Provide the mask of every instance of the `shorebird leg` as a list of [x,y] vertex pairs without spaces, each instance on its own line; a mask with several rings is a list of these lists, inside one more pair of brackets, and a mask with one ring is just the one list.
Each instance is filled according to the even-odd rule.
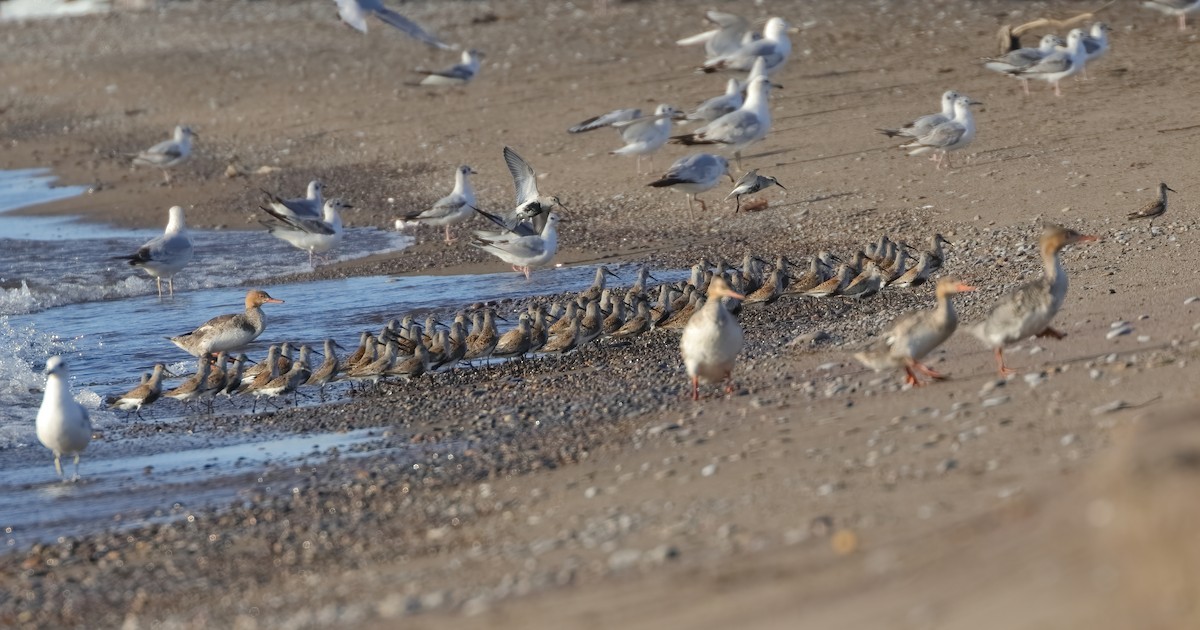
[[170,186],[171,182],[171,178],[168,170],[162,168],[162,172],[164,176],[164,183]]
[[[698,376],[692,376],[692,401],[699,401],[698,386]],[[56,458],[56,465],[57,463],[57,456]]]
[[740,209],[740,199],[741,195],[736,195],[735,198],[736,203],[735,210],[735,214],[739,213]]
[[58,475],[61,479],[65,481],[65,476],[64,478],[62,468],[61,466],[60,455],[56,453],[54,460],[56,471]]
[[1042,338],[1050,337],[1055,339],[1060,340],[1066,337],[1066,334],[1051,327],[1047,327],[1047,328],[1036,335],[1037,337]]
[[706,203],[697,196],[695,197],[696,201],[700,204],[702,213],[707,214],[707,210]]
[[173,276],[168,279],[169,291],[169,297],[173,298]]
[[734,154],[736,164],[739,171],[744,170],[742,166],[741,157],[741,151],[735,151]]
[[451,238],[450,227],[448,224],[444,226],[445,233],[444,231],[444,241],[446,244],[450,244],[454,243],[457,239]]
[[156,278],[156,282],[158,291],[158,295],[161,301],[162,295],[161,282],[161,278]]
[[924,385],[916,376],[910,367],[906,365],[904,368],[905,372],[905,383],[914,387],[920,387]]
[[938,372],[918,361],[912,361],[910,365],[913,369],[934,379],[939,380],[943,380],[947,378],[946,376]]
[[1062,96],[1060,84],[1057,80],[1054,83],[1055,93],[1056,97],[1060,97]]
[[527,281],[530,280],[531,273],[531,269],[528,265],[522,268],[523,272]]
[[688,203],[689,219],[694,219],[693,198],[696,197],[692,194],[688,193],[686,196]]
[[1002,347],[997,347],[995,350],[995,355],[998,366],[998,370],[1001,376],[1007,376],[1016,373],[1016,370],[1006,367],[1004,360]]
[[1020,78],[1020,81],[1023,88],[1024,94],[1026,97],[1030,96],[1029,81],[1025,78]]
[[72,481],[79,481],[79,468],[80,456],[77,452],[74,457],[74,472],[73,476]]
[[1179,23],[1179,31],[1186,31],[1187,29],[1186,18],[1186,14],[1181,13],[1178,17]]

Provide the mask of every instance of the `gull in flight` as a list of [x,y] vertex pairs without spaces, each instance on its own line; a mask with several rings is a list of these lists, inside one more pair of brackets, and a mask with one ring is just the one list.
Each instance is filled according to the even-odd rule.
[[508,217],[503,217],[474,208],[477,213],[500,227],[500,231],[478,231],[474,233],[477,238],[490,242],[504,241],[519,237],[540,235],[545,228],[546,214],[556,206],[566,208],[556,196],[544,196],[539,193],[536,181],[537,177],[532,167],[510,147],[505,147],[503,152],[506,163],[514,182],[517,206]]
[[340,19],[349,26],[362,33],[368,33],[367,16],[373,15],[385,23],[399,30],[409,36],[433,47],[449,50],[454,48],[436,36],[402,15],[384,6],[381,0],[336,0]]
[[432,86],[444,86],[463,85],[471,81],[478,73],[484,53],[474,49],[462,52],[461,62],[445,69],[433,71],[417,68],[415,72],[426,75],[419,83],[419,85]]
[[153,166],[161,169],[166,183],[171,183],[170,175],[167,169],[171,168],[187,160],[191,154],[191,146],[193,137],[199,136],[189,126],[175,126],[172,139],[161,142],[133,156],[133,164],[139,166]]
[[169,209],[169,220],[163,235],[148,241],[132,255],[115,257],[114,260],[126,260],[131,266],[143,268],[149,275],[155,278],[159,297],[162,297],[161,279],[167,278],[170,296],[173,296],[173,276],[184,268],[191,261],[194,252],[192,240],[186,226],[183,207],[174,206]]
[[680,40],[675,43],[681,46],[704,45],[707,58],[714,59],[737,51],[752,41],[755,35],[751,30],[749,21],[737,15],[714,10],[705,13],[706,20],[718,27]]
[[451,193],[439,200],[430,209],[405,215],[404,220],[435,226],[445,226],[445,243],[449,244],[454,242],[450,234],[450,227],[465,222],[473,216],[476,203],[476,195],[469,178],[470,175],[477,174],[470,166],[462,165],[456,171],[454,188]]
[[344,233],[340,211],[354,207],[338,198],[325,201],[321,218],[298,217],[294,215],[277,212],[274,208],[260,208],[275,220],[261,222],[268,228],[269,233],[297,248],[308,252],[310,265],[314,265],[314,254],[328,252],[339,243]]

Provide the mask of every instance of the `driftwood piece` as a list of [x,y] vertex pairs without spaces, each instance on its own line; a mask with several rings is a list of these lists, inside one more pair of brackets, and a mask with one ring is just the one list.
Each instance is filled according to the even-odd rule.
[[1021,47],[1020,38],[1025,34],[1038,29],[1044,29],[1060,31],[1072,28],[1080,24],[1095,20],[1095,15],[1115,4],[1116,0],[1112,0],[1093,11],[1082,13],[1067,19],[1041,18],[1016,26],[1006,24],[1000,27],[997,36],[999,47],[999,56]]

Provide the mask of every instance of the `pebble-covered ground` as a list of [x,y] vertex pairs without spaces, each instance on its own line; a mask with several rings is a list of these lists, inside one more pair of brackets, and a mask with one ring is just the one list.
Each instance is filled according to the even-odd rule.
[[[403,85],[405,68],[447,61],[379,28],[363,39],[336,23],[329,2],[166,2],[155,11],[0,27],[6,43],[0,167],[52,166],[69,182],[93,185],[90,195],[31,210],[139,226],[158,225],[166,206],[184,203],[194,226],[254,230],[259,189],[299,192],[313,176],[356,204],[349,223],[391,227],[398,212],[427,205],[449,190],[454,165],[474,165],[484,206],[504,209],[513,193],[499,151],[513,145],[543,174],[538,185],[568,204],[560,262],[622,261],[682,270],[700,259],[738,261],[745,252],[802,262],[821,248],[846,256],[885,233],[919,246],[937,231],[952,239],[946,270],[981,289],[958,300],[963,321],[973,321],[999,294],[1040,273],[1035,240],[1042,222],[1060,222],[1105,239],[1064,253],[1072,287],[1057,323],[1067,339],[1026,341],[1007,355],[1021,374],[998,380],[990,351],[960,332],[931,361],[952,379],[917,391],[859,367],[848,354],[904,310],[931,305],[930,288],[888,290],[862,302],[792,298],[742,312],[748,346],[736,370],[736,392],[692,404],[672,333],[653,332],[623,344],[604,339],[570,355],[508,362],[382,385],[325,404],[249,415],[229,410],[108,433],[106,441],[377,429],[377,439],[321,461],[237,476],[238,499],[224,506],[174,510],[153,526],[110,528],[0,555],[0,625],[54,627],[266,627],[395,626],[520,628],[541,627],[1126,627],[1131,610],[1141,627],[1186,627],[1196,617],[1194,544],[1157,545],[1147,535],[1178,540],[1175,516],[1152,517],[1195,485],[1184,464],[1163,471],[1125,464],[1166,441],[1164,461],[1184,462],[1195,430],[1183,416],[1165,437],[1121,437],[1195,402],[1193,367],[1200,358],[1195,205],[1189,197],[1194,88],[1176,78],[1197,64],[1193,35],[1131,4],[1105,10],[1115,28],[1113,52],[1057,100],[1041,85],[1026,99],[1011,82],[978,69],[976,58],[993,52],[995,28],[1061,9],[1042,3],[778,3],[745,11],[783,14],[802,29],[774,100],[775,131],[746,160],[789,186],[766,193],[768,209],[734,215],[713,191],[707,212],[689,216],[683,198],[644,186],[685,150],[671,146],[654,158],[654,175],[635,175],[632,161],[609,156],[615,134],[566,135],[568,125],[614,107],[700,102],[724,82],[691,73],[699,54],[671,43],[702,28],[703,3],[629,2],[599,16],[590,5],[546,1],[403,3],[404,13],[489,54],[479,81],[466,88],[427,93]],[[873,130],[928,112],[948,86],[982,100],[979,138],[948,174],[898,152]],[[413,250],[321,269],[304,277],[504,269],[464,243],[446,248],[438,230],[426,229]],[[180,120],[201,130],[198,154],[166,188],[157,173],[128,170],[118,156],[152,143]],[[1159,180],[1181,191],[1153,229],[1123,218],[1151,197]],[[226,178],[228,165],[279,171]],[[1134,513],[1154,524],[1130,534]]]

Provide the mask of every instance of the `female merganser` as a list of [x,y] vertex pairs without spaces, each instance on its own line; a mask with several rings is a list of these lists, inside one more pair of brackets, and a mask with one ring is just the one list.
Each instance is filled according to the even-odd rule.
[[1068,278],[1059,258],[1059,252],[1064,246],[1079,242],[1097,241],[1100,237],[1081,234],[1073,230],[1059,226],[1048,226],[1040,238],[1040,247],[1044,270],[1043,277],[1023,285],[1000,299],[991,309],[982,321],[974,325],[971,330],[974,335],[994,350],[1000,374],[1007,375],[1016,372],[1004,365],[1003,347],[1031,336],[1062,338],[1066,335],[1049,326],[1064,301],[1068,287]]
[[195,357],[222,351],[233,351],[241,349],[253,341],[266,329],[266,318],[259,306],[266,303],[283,303],[283,300],[275,299],[262,290],[252,290],[247,293],[245,300],[245,309],[243,313],[222,315],[211,319],[193,331],[179,336],[168,338],[171,342]]
[[710,283],[705,304],[689,319],[681,337],[680,350],[688,374],[691,379],[693,400],[699,400],[698,386],[701,379],[708,383],[725,381],[730,378],[735,359],[744,347],[743,332],[738,322],[722,303],[721,298],[728,297],[742,300],[744,296],[733,291],[721,276],[715,276]]
[[943,375],[923,364],[921,360],[949,338],[957,329],[958,319],[952,301],[953,297],[961,292],[974,291],[974,287],[962,283],[955,278],[949,277],[938,281],[936,288],[937,306],[932,310],[911,312],[900,316],[893,323],[889,331],[863,350],[855,354],[855,358],[868,367],[878,371],[902,366],[906,374],[905,382],[916,387],[923,385],[916,373],[920,373],[935,379],[943,379]]

